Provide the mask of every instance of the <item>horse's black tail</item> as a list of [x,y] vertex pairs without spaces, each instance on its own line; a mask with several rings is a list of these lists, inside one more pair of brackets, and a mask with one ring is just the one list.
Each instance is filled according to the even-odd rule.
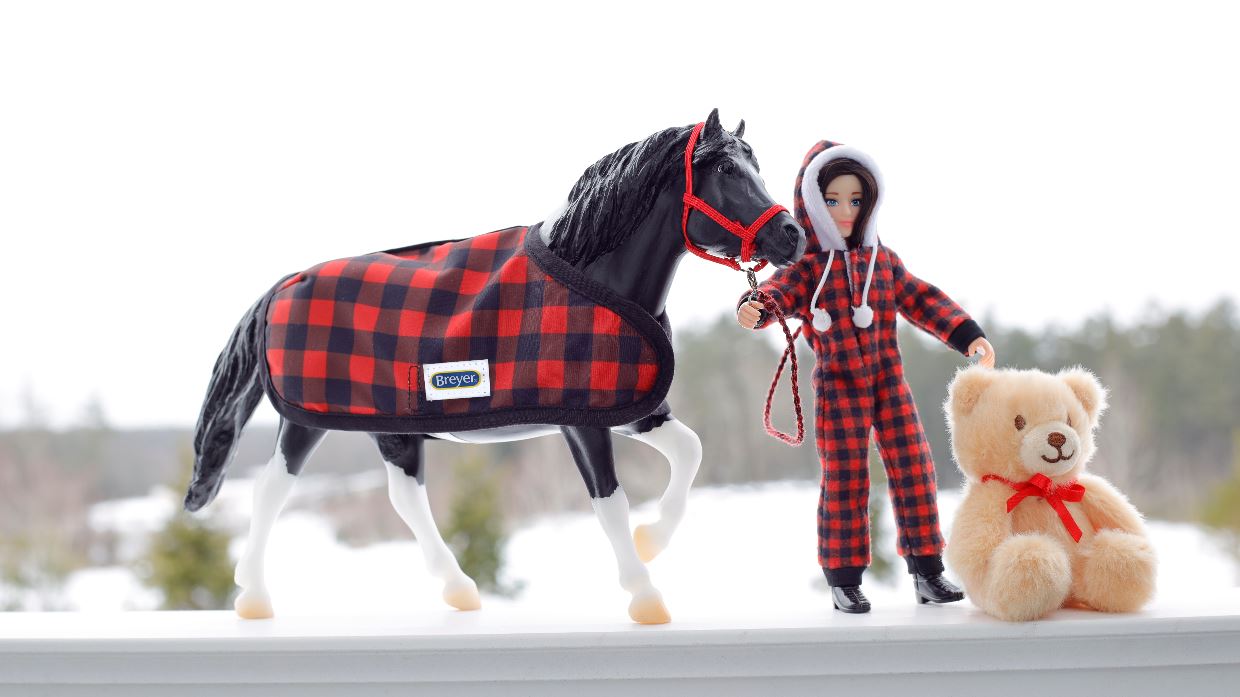
[[242,431],[263,396],[263,390],[258,373],[258,362],[261,358],[259,340],[263,322],[259,312],[264,302],[260,299],[242,318],[216,361],[202,408],[197,422],[193,444],[195,456],[193,474],[184,502],[185,510],[195,511],[210,503],[218,492]]

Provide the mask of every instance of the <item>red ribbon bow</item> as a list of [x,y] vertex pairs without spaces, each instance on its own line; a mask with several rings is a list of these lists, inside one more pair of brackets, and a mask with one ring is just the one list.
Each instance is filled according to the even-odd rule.
[[1045,499],[1058,514],[1065,527],[1076,542],[1080,541],[1082,533],[1064,502],[1081,502],[1085,493],[1085,487],[1074,481],[1059,485],[1053,485],[1049,477],[1041,473],[1033,475],[1028,481],[1017,483],[997,475],[986,475],[982,478],[983,482],[992,480],[1001,481],[1018,492],[1007,500],[1007,512],[1011,512],[1025,498],[1033,496]]

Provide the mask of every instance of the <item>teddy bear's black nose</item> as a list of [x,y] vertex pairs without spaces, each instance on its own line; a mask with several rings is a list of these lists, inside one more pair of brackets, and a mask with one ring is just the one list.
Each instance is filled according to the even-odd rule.
[[1056,432],[1052,432],[1047,436],[1048,443],[1057,448],[1061,448],[1066,442],[1066,438],[1062,433]]

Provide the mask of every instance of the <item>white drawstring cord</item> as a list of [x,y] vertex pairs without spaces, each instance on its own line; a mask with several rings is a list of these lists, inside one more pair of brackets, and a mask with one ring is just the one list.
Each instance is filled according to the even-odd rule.
[[835,249],[830,249],[829,256],[824,272],[812,298],[810,308],[811,306],[812,325],[815,330],[820,333],[825,332],[831,326],[831,318],[829,312],[824,308],[818,307],[818,301],[821,293],[831,269],[835,253]]
[[863,289],[862,306],[853,309],[854,324],[861,328],[867,328],[873,323],[873,310],[868,304],[868,295],[871,285],[879,243],[876,238],[872,251],[866,278]]
[[[815,331],[821,333],[830,328],[832,321],[830,314],[825,308],[818,307],[818,301],[832,267],[834,257],[836,249],[831,249],[824,271],[811,300],[811,307],[812,325]],[[852,308],[854,325],[860,328],[868,328],[873,322],[873,310],[868,304],[868,295],[872,282],[878,247],[877,239],[872,250],[863,290],[862,305],[858,307]],[[846,250],[844,257],[850,297],[849,301],[850,307],[853,288],[851,281],[851,264]]]

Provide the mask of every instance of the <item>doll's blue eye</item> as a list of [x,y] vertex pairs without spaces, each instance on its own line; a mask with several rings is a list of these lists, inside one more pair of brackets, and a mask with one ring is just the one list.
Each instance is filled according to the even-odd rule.
[[826,205],[829,207],[834,207],[838,206],[838,201],[834,199],[826,199]]
[[859,199],[852,199],[850,203],[854,207],[860,207],[862,202],[862,200],[858,198]]

